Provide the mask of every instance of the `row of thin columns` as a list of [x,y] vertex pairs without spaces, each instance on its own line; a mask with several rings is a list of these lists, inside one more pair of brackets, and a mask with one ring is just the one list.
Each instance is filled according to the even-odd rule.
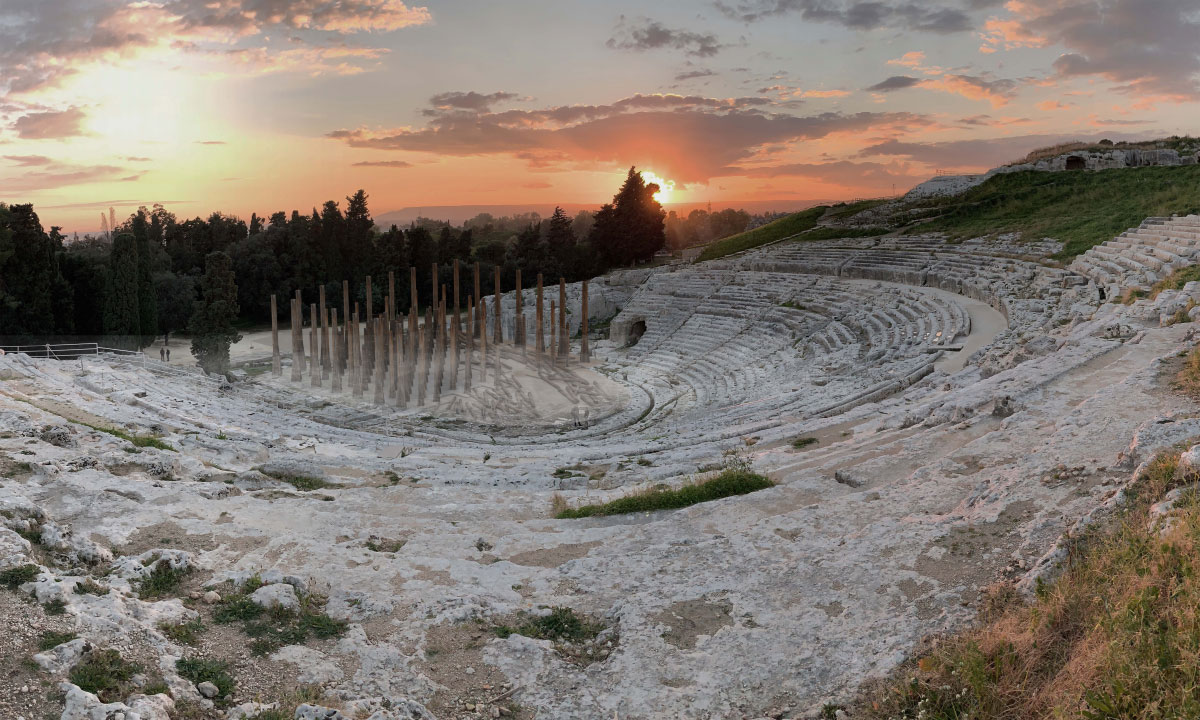
[[[410,310],[406,318],[396,315],[395,274],[390,272],[382,314],[374,313],[371,276],[366,277],[366,300],[363,314],[356,302],[351,311],[348,281],[343,281],[341,325],[336,308],[327,307],[325,286],[319,288],[318,303],[310,303],[308,352],[305,356],[304,325],[305,309],[300,290],[291,301],[292,362],[291,381],[302,383],[306,370],[310,386],[316,388],[328,380],[332,391],[342,392],[346,382],[353,397],[363,397],[370,388],[374,404],[426,405],[428,391],[432,389],[432,402],[439,402],[443,391],[457,392],[460,374],[464,390],[471,389],[476,340],[480,353],[479,381],[486,380],[489,338],[487,331],[487,298],[480,294],[479,265],[474,265],[474,294],[468,296],[465,318],[459,303],[460,266],[455,260],[452,283],[454,303],[448,307],[448,288],[438,283],[438,265],[432,265],[432,286],[438,291],[433,304],[426,308],[423,324],[419,322],[416,287],[417,269],[410,268]],[[550,343],[546,346],[543,276],[537,276],[534,354],[539,361],[567,362],[571,353],[566,320],[566,283],[560,278],[558,302],[550,301]],[[526,325],[523,306],[521,273],[517,271],[512,345],[526,350]],[[495,275],[494,316],[491,344],[497,346],[504,342],[499,270]],[[586,280],[582,285],[580,362],[589,362],[588,325],[588,288]],[[272,294],[272,373],[282,375],[276,296]],[[466,363],[459,361],[465,343]]]

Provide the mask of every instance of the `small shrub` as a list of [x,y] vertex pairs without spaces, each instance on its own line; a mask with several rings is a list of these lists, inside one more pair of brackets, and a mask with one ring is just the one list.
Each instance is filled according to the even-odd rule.
[[303,491],[309,491],[322,489],[330,487],[332,485],[323,479],[318,477],[296,474],[291,474],[280,472],[263,472],[265,474],[278,480],[289,483],[297,489]]
[[0,584],[11,590],[15,590],[20,586],[26,583],[33,582],[41,571],[37,565],[29,564],[1,571],[0,572]]
[[187,622],[174,624],[163,623],[159,626],[159,630],[166,636],[176,642],[190,645],[194,645],[197,642],[199,634],[204,631],[205,627],[200,619],[197,618]]
[[74,588],[75,594],[83,595],[86,594],[101,596],[108,594],[109,588],[102,586],[93,579],[89,577],[83,581],[77,582]]
[[818,444],[817,438],[811,437],[800,437],[793,440],[791,444],[794,449],[804,449],[813,445]]
[[66,603],[59,597],[44,604],[43,607],[44,611],[49,615],[63,615],[66,611]]
[[700,503],[752,492],[772,487],[774,483],[764,476],[743,468],[728,468],[712,478],[673,489],[650,488],[604,504],[585,505],[577,508],[567,508],[556,512],[554,516],[559,519],[567,519],[683,508]]
[[94,651],[88,654],[84,660],[76,665],[69,674],[70,681],[84,690],[95,694],[104,702],[111,702],[123,696],[131,678],[141,670],[140,665],[125,661],[117,650],[108,649]]
[[44,651],[52,649],[62,644],[75,639],[78,637],[75,633],[71,633],[52,631],[45,631],[39,640],[38,647],[40,651]]
[[232,693],[234,686],[234,678],[230,675],[228,664],[222,661],[203,658],[181,658],[176,663],[176,670],[181,676],[195,684],[206,682],[212,682],[218,689],[218,697],[223,698]]
[[180,569],[172,568],[167,562],[158,562],[149,575],[141,579],[138,586],[138,593],[143,599],[163,597],[175,590],[189,573],[189,569]]

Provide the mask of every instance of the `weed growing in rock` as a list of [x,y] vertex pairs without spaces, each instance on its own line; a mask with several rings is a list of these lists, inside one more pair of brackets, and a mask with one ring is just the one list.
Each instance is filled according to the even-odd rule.
[[177,452],[175,448],[158,438],[152,435],[145,435],[131,434],[120,429],[83,423],[87,427],[99,432],[102,432],[124,440],[130,443],[137,448],[141,448],[150,447],[166,451]]
[[269,472],[263,471],[260,467],[260,471],[269,476],[278,480],[289,483],[297,489],[303,491],[311,491],[331,487],[331,483],[329,483],[323,479],[318,477],[299,474],[292,474],[276,471]]
[[341,636],[348,627],[348,622],[333,619],[319,609],[324,599],[314,594],[297,592],[300,608],[292,609],[281,607],[265,608],[252,601],[249,595],[263,585],[257,576],[247,581],[238,590],[226,594],[214,615],[214,621],[222,624],[241,623],[243,631],[253,639],[250,650],[259,655],[269,654],[283,645],[302,644],[310,638],[325,639]]
[[791,444],[794,449],[804,449],[813,445],[818,444],[819,441],[813,437],[800,437],[793,440]]
[[77,582],[74,588],[75,594],[83,595],[86,594],[101,596],[108,594],[110,588],[104,587],[91,578],[87,578],[83,581]]
[[164,623],[159,626],[159,630],[166,636],[176,642],[190,645],[194,645],[199,638],[199,634],[204,631],[205,627],[199,618],[187,622],[174,624]]
[[20,585],[35,581],[40,571],[38,565],[28,564],[18,567],[0,571],[0,584],[11,590],[16,590]]
[[49,650],[77,638],[77,634],[52,631],[53,630],[44,632],[39,640],[38,645],[39,650],[44,651]]
[[112,702],[124,696],[133,676],[141,671],[140,665],[126,661],[116,649],[94,650],[72,669],[69,675],[70,681],[84,690],[95,694],[104,702]]
[[181,658],[176,663],[176,670],[181,676],[195,684],[199,684],[203,682],[212,682],[218,689],[218,697],[223,698],[231,694],[235,685],[234,680],[230,673],[228,664],[222,661],[203,658]]
[[66,611],[66,603],[60,597],[43,604],[44,611],[49,615],[63,615]]
[[745,494],[771,487],[775,484],[764,476],[743,468],[729,468],[708,479],[687,484],[675,489],[655,487],[637,492],[607,503],[587,505],[575,508],[556,509],[554,516],[559,519],[566,519],[676,509],[727,497]]
[[174,591],[189,573],[189,569],[179,568],[173,568],[166,562],[158,562],[150,574],[140,580],[138,587],[138,593],[143,599],[163,597]]
[[389,553],[393,553],[397,552],[404,547],[407,541],[384,538],[377,538],[373,536],[366,541],[365,547],[372,552]]
[[1168,517],[1154,516],[1149,508],[1170,490],[1198,479],[1177,477],[1178,454],[1164,454],[1154,459],[1126,490],[1127,502],[1115,517],[1075,538],[1069,547],[1067,567],[1056,581],[1038,585],[1035,598],[1027,602],[1011,591],[986,610],[982,626],[941,642],[936,649],[902,671],[892,684],[865,702],[864,715],[873,718],[1024,718],[1081,717],[1089,720],[1197,717],[1200,707],[1195,689],[1200,681],[1200,614],[1200,578],[1194,569],[1200,542],[1200,496],[1192,489],[1177,498]]

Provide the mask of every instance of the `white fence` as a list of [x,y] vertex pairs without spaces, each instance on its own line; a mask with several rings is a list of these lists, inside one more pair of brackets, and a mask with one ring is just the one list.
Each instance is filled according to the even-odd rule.
[[84,357],[112,356],[126,360],[147,370],[159,373],[197,377],[220,382],[220,378],[211,377],[198,368],[172,365],[153,359],[143,352],[102,346],[97,343],[67,343],[63,344],[18,345],[0,345],[0,354],[23,354],[31,358],[52,359],[61,361],[78,360],[82,362]]

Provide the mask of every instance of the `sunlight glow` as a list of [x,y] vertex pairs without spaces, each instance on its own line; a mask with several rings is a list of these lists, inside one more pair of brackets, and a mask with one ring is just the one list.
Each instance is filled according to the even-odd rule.
[[665,203],[670,202],[676,189],[675,181],[665,179],[651,171],[644,170],[640,172],[647,183],[656,183],[660,188],[658,192],[654,194],[654,198],[661,203]]

